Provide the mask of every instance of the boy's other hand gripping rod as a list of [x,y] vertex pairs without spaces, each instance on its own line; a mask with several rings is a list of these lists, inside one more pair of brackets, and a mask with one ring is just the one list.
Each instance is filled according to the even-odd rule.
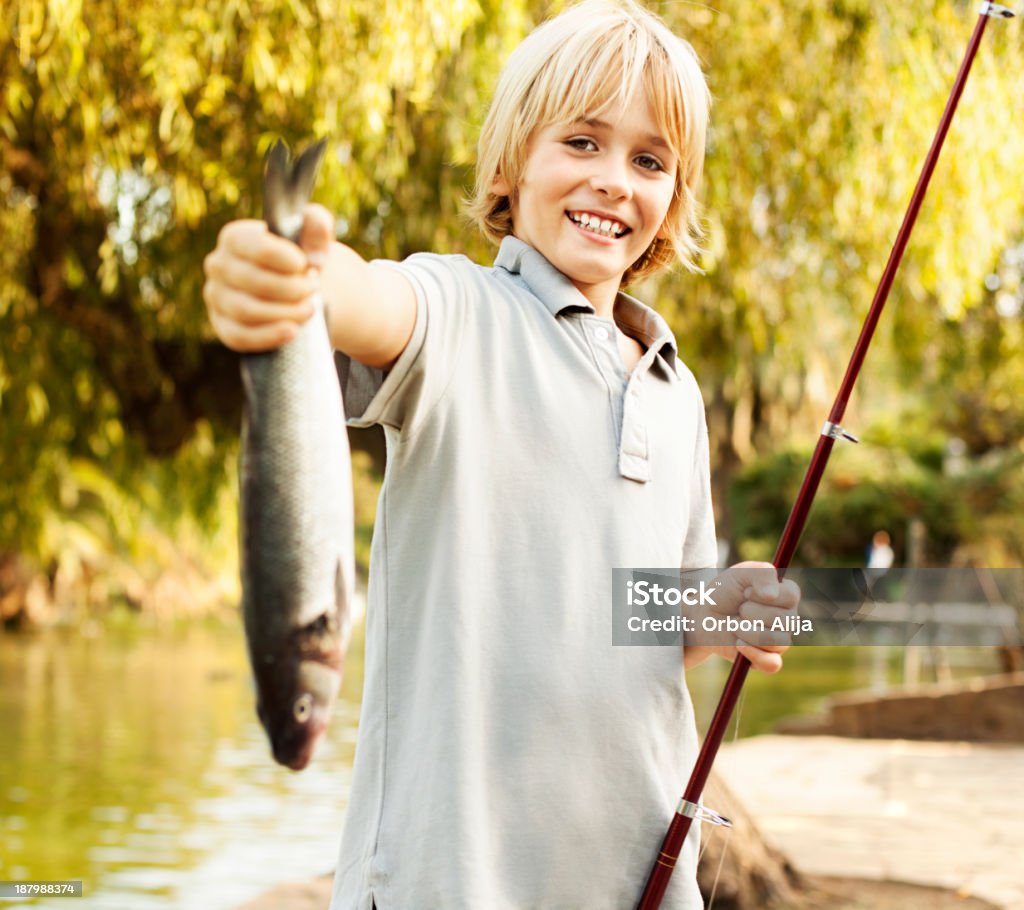
[[[790,564],[806,522],[817,489],[836,439],[858,440],[840,426],[843,416],[903,255],[989,18],[1012,18],[1016,13],[1001,4],[983,2],[980,7],[978,20],[903,221],[859,336],[845,375],[816,447],[772,561],[781,577]],[[700,805],[700,799],[750,666],[747,658],[737,655],[682,798],[662,844],[636,910],[655,910],[659,907],[694,817],[698,817],[716,824],[729,824],[726,820]]]

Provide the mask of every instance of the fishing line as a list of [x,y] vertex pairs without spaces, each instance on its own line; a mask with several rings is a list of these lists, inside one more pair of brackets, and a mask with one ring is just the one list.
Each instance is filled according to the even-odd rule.
[[[724,834],[725,840],[708,903],[707,910],[712,910],[716,896],[720,878],[735,826],[729,826]],[[736,706],[732,740],[730,744],[734,745],[738,740],[738,733],[741,722],[743,706],[745,699],[745,693],[741,693]],[[734,752],[730,762],[734,776],[736,771],[737,759]],[[705,851],[708,846],[705,843]]]

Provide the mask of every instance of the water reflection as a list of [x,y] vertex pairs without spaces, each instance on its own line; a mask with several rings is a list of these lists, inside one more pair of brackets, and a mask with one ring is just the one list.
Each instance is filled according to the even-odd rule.
[[[904,661],[908,652],[921,652],[928,649],[865,646],[855,647],[796,646],[786,654],[784,671],[772,676],[751,672],[744,686],[739,712],[739,737],[748,737],[771,732],[781,719],[820,713],[830,695],[841,692],[869,690],[877,694],[892,691],[900,686],[904,677]],[[688,674],[688,683],[693,701],[699,729],[703,732],[712,717],[731,666],[723,661],[711,661]],[[999,673],[1000,669],[995,650],[990,648],[950,647],[941,649],[946,657],[950,679]],[[923,683],[934,681],[924,675]]]
[[[349,789],[362,679],[361,634],[356,634],[335,716],[311,766],[298,775],[274,765],[253,708],[253,696],[240,628],[85,639],[73,633],[32,637],[0,635],[0,880],[83,879],[86,895],[73,905],[84,910],[161,910],[202,907],[206,910],[229,910],[281,881],[307,879],[333,869]],[[804,648],[792,649],[784,673],[771,678],[751,673],[741,714],[740,736],[768,731],[780,717],[816,711],[829,693],[900,680],[900,654],[871,648]],[[689,680],[700,721],[709,719],[729,667],[722,662],[696,669]],[[67,900],[24,902],[48,910],[67,910]],[[993,657],[975,653],[959,672],[975,668]]]
[[[87,639],[71,634],[0,639],[0,880],[83,879],[86,896],[75,905],[90,910],[142,910],[175,907],[231,908],[283,879],[303,879],[333,867],[349,788],[362,670],[358,652],[349,663],[346,685],[327,736],[311,766],[299,776],[272,764],[264,735],[256,720],[242,637],[233,630]],[[32,901],[32,906],[62,910],[67,901]]]

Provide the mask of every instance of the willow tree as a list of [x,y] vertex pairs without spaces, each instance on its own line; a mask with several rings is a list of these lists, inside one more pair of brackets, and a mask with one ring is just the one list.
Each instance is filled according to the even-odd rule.
[[412,244],[451,246],[462,234],[456,212],[459,176],[469,160],[471,119],[525,15],[515,4],[452,2],[401,3],[261,0],[214,0],[206,4],[13,1],[0,14],[0,325],[0,552],[21,549],[45,555],[39,536],[43,516],[79,500],[78,486],[96,488],[94,463],[123,489],[153,480],[150,498],[186,511],[210,505],[225,475],[223,449],[237,434],[239,395],[235,359],[211,339],[201,299],[202,261],[223,222],[258,212],[257,191],[263,153],[277,136],[298,144],[318,135],[332,138],[332,154],[321,177],[321,199],[339,214],[339,233],[366,251],[402,255]]
[[[660,285],[660,307],[669,313],[707,396],[721,484],[746,459],[802,428],[812,436],[823,419],[896,234],[977,16],[973,4],[940,0],[923,5],[855,0],[825,4],[805,0],[770,2],[718,12],[666,5],[704,56],[715,101],[705,197],[710,229],[704,276],[679,276]],[[1017,176],[1024,165],[1024,136],[1007,99],[1019,96],[1023,73],[1019,23],[991,22],[896,284],[873,357],[853,409],[855,420],[862,401],[898,401],[907,382],[942,359],[935,342],[958,343],[941,329],[986,298],[984,280],[1021,224],[1024,201]]]
[[[460,215],[460,199],[470,184],[475,133],[499,67],[530,26],[553,7],[536,1],[214,0],[203,4],[61,0],[10,0],[0,12],[0,440],[0,549],[47,553],[40,531],[46,515],[63,515],[95,493],[111,524],[130,523],[138,508],[212,512],[238,428],[237,364],[210,336],[201,299],[201,263],[225,220],[258,212],[258,184],[263,152],[279,135],[295,145],[317,135],[332,140],[317,197],[338,214],[339,235],[367,256],[402,257],[421,248],[491,256]],[[665,2],[659,11],[699,48],[716,99],[705,196],[710,230],[704,276],[674,275],[645,290],[670,318],[706,392],[722,478],[753,451],[784,433],[809,399],[820,404],[878,274],[970,28],[972,10],[947,0],[912,10],[894,0],[878,3],[771,0],[739,11]],[[932,311],[955,315],[973,301],[1011,226],[1019,225],[1021,143],[1005,99],[1019,96],[1019,26],[992,24],[895,295],[895,328],[905,354],[925,350]]]

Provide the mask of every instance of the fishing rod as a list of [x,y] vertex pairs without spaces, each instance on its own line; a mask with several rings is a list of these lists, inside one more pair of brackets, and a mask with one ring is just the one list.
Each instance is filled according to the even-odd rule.
[[[978,19],[934,138],[834,403],[825,423],[772,561],[780,577],[789,566],[798,544],[822,476],[835,443],[839,439],[857,443],[857,438],[842,427],[841,422],[898,269],[987,24],[989,18],[1011,18],[1016,14],[1010,9],[994,2],[982,2]],[[682,798],[666,834],[636,910],[658,910],[694,818],[718,825],[731,825],[728,820],[701,805],[700,799],[750,667],[749,659],[737,655]]]

